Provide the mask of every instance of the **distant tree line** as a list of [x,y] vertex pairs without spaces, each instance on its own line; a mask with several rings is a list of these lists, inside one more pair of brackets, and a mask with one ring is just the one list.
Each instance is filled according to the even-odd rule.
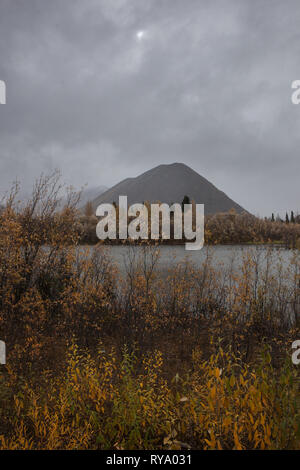
[[300,223],[300,216],[298,213],[295,217],[294,211],[290,211],[290,216],[288,212],[286,212],[285,219],[282,219],[278,214],[275,220],[274,212],[273,214],[272,212],[271,218],[271,222],[276,222],[274,221],[281,222],[285,222],[286,224],[293,223]]
[[[281,243],[288,247],[300,247],[300,215],[295,216],[294,211],[287,212],[284,220],[279,215],[275,216],[273,212],[270,218],[261,218],[250,214],[246,212],[237,213],[234,209],[228,212],[205,216],[205,243],[210,244],[227,244],[250,243]],[[96,216],[91,202],[87,202],[83,213],[79,217],[79,221],[81,229],[81,242],[84,244],[93,244],[98,242],[96,234],[96,227],[98,220]],[[181,203],[183,209],[185,204],[195,204],[191,200],[188,195],[185,195]],[[171,214],[171,241],[164,240],[164,243],[179,243],[180,241],[172,239],[173,227],[173,219]],[[118,213],[118,206],[114,202],[114,204]],[[145,204],[151,206],[146,201]]]

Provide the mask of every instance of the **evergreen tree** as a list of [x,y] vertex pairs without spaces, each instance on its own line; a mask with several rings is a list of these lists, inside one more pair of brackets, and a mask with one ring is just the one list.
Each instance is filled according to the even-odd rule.
[[290,218],[291,222],[291,223],[295,223],[295,220],[294,213],[295,212],[291,211],[291,220]]
[[271,221],[274,222],[275,222],[274,212],[273,214],[272,212]]
[[190,204],[190,200],[188,196],[186,195],[185,195],[182,201],[182,208],[184,211],[184,204]]
[[289,217],[287,212],[286,215],[286,224],[289,224]]

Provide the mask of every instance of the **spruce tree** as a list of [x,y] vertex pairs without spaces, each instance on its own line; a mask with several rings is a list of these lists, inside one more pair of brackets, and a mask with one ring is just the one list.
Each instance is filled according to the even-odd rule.
[[295,220],[294,213],[295,212],[291,211],[291,220],[290,218],[291,222],[291,223],[295,223]]
[[186,204],[190,204],[190,200],[188,196],[186,195],[185,195],[182,201],[182,208],[184,211],[184,205]]

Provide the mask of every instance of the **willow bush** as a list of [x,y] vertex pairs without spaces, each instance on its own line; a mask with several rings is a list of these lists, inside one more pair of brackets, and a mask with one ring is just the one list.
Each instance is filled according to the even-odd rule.
[[82,234],[76,209],[77,195],[71,192],[63,208],[59,202],[60,185],[58,174],[37,181],[31,200],[22,206],[18,204],[16,190],[10,194],[0,214],[0,338],[7,344],[7,364],[0,369],[0,448],[5,449],[292,449],[299,448],[299,371],[291,362],[291,343],[299,337],[300,275],[300,258],[298,250],[290,251],[289,263],[280,258],[280,251],[271,248],[246,250],[242,259],[224,266],[216,265],[211,248],[204,248],[206,256],[200,268],[189,262],[176,263],[168,270],[158,269],[159,247],[154,245],[128,246],[123,272],[119,271],[110,258],[108,249],[101,245],[91,248],[79,247]]

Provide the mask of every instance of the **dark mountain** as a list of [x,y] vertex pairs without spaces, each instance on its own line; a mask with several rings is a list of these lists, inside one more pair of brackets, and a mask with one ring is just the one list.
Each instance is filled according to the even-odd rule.
[[181,203],[185,195],[196,202],[205,204],[205,214],[213,214],[219,212],[226,212],[233,208],[238,212],[244,211],[244,209],[203,177],[186,165],[181,163],[168,164],[160,165],[134,178],[127,178],[98,196],[93,201],[94,210],[100,204],[118,202],[119,195],[124,195],[128,197],[128,204],[148,202],[161,202],[170,204],[176,202]]

